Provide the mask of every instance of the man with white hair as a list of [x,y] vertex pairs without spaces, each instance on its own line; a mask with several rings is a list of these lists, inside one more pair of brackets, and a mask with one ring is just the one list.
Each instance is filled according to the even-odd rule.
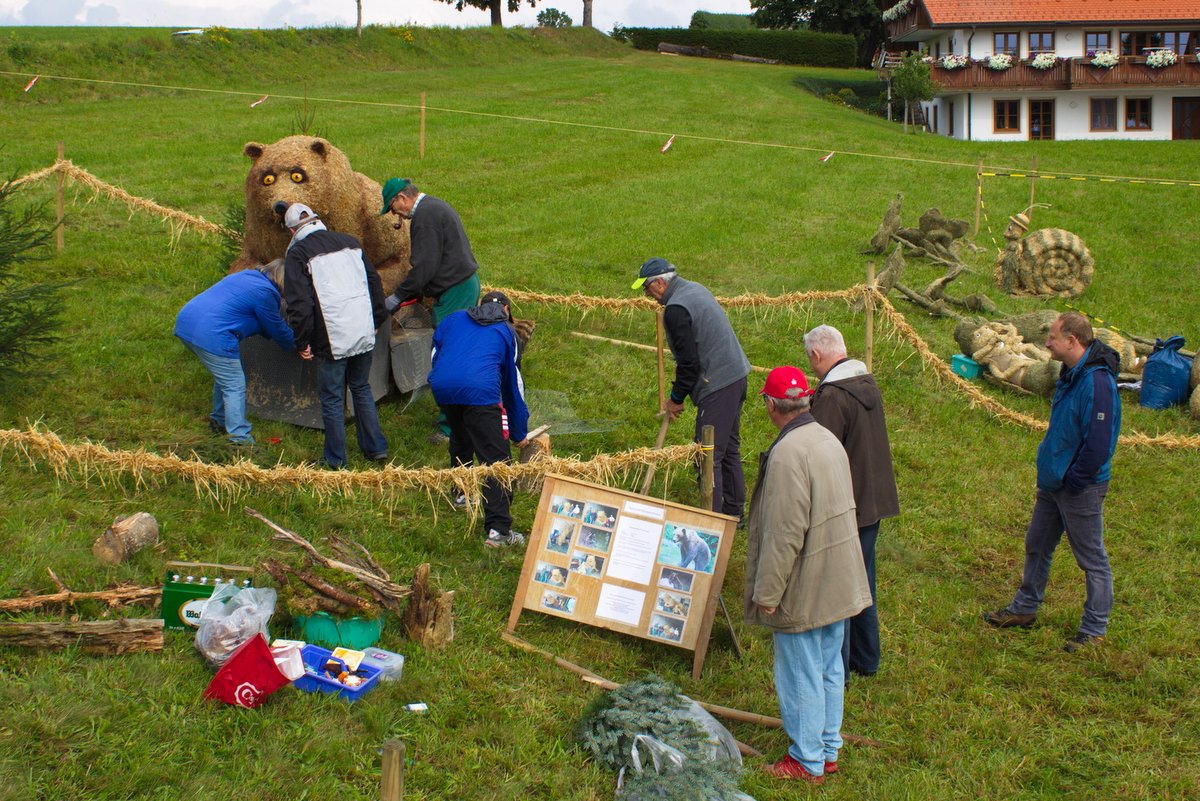
[[846,450],[852,474],[858,533],[873,604],[849,620],[842,657],[847,677],[852,672],[868,676],[877,672],[880,661],[880,643],[876,596],[875,549],[881,519],[899,515],[898,497],[881,393],[874,379],[862,361],[848,358],[842,334],[831,325],[819,325],[804,335],[804,345],[810,364],[821,382],[812,400],[812,414],[816,421],[832,432]]
[[290,205],[284,213],[283,224],[292,234],[285,258],[285,297],[287,301],[287,320],[295,335],[296,346],[304,360],[317,360],[319,394],[325,438],[322,465],[336,469],[346,465],[345,398],[348,387],[353,404],[358,445],[368,459],[386,463],[388,445],[380,426],[369,380],[369,376],[377,329],[386,317],[381,280],[356,239],[346,234],[329,231],[312,209],[300,203]]
[[741,519],[745,501],[745,484],[740,454],[740,417],[746,395],[747,379],[751,366],[724,311],[709,290],[699,283],[679,277],[675,266],[663,258],[652,258],[643,263],[633,287],[664,306],[663,323],[667,340],[676,363],[675,377],[663,410],[673,422],[682,412],[689,396],[697,408],[695,439],[700,442],[703,427],[710,424],[714,430],[714,486],[712,510]]
[[776,778],[819,784],[838,768],[845,685],[841,652],[846,620],[871,604],[871,597],[857,536],[851,472],[845,450],[830,432],[816,423],[809,411],[812,393],[803,372],[790,365],[772,369],[761,392],[767,416],[779,434],[763,457],[748,516],[744,598],[746,623],[764,625],[772,631],[774,650],[774,681],[784,728],[791,741],[785,757],[763,769]]

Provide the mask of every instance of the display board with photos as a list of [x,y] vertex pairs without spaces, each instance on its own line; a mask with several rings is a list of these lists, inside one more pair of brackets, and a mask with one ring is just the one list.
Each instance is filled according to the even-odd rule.
[[733,517],[549,473],[544,485],[507,629],[512,633],[523,610],[527,609],[663,643],[696,652],[693,673],[699,675],[738,520]]

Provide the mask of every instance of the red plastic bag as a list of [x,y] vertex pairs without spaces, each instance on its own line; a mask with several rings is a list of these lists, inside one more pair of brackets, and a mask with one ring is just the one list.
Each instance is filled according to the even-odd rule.
[[261,705],[269,695],[291,682],[278,668],[265,639],[261,634],[256,634],[236,649],[217,673],[204,692],[204,697],[219,700],[225,703],[251,708]]

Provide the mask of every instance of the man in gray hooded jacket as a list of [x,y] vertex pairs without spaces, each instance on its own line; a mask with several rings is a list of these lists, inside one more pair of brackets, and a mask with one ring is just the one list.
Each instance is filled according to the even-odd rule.
[[899,514],[898,495],[886,426],[882,396],[876,383],[863,362],[848,358],[842,334],[832,326],[820,324],[803,337],[806,354],[820,383],[812,402],[812,414],[816,421],[832,432],[845,448],[851,468],[859,539],[871,592],[872,605],[848,620],[843,659],[847,677],[852,672],[870,676],[878,670],[880,659],[880,643],[876,596],[875,548],[881,520]]

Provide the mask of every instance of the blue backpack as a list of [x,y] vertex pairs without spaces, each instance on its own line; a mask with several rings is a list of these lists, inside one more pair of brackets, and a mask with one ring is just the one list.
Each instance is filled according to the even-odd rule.
[[1157,339],[1153,352],[1148,358],[1144,367],[1139,402],[1142,407],[1154,409],[1162,409],[1187,402],[1189,378],[1192,360],[1178,352],[1185,344],[1184,336],[1174,335],[1165,340]]

